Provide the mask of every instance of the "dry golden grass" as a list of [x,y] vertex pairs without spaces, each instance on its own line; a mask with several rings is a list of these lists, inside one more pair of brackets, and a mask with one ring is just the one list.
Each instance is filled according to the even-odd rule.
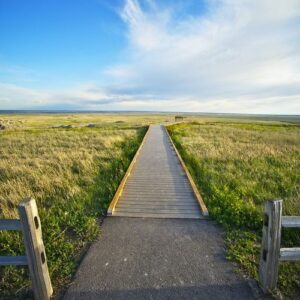
[[[4,117],[11,120],[6,128],[0,131],[0,218],[18,218],[16,206],[22,199],[29,196],[34,197],[37,201],[42,224],[44,240],[46,248],[50,273],[56,292],[58,288],[67,283],[75,269],[80,253],[87,243],[93,240],[98,232],[97,218],[104,214],[109,203],[140,142],[145,131],[143,127],[134,124],[124,123],[98,118],[96,127],[90,128],[85,127],[89,123],[96,123],[94,118],[77,116],[77,124],[75,128],[50,128],[55,124],[68,124],[69,115],[60,115],[57,121],[55,115],[43,116],[15,116],[23,119],[22,127],[15,127],[12,115]],[[0,267],[0,289],[1,299],[13,299],[30,297],[27,269],[11,267]],[[22,238],[20,234],[5,231],[0,233],[0,255],[11,255],[24,254],[24,248],[22,244]]]
[[64,190],[65,196],[71,199],[80,192],[77,180],[80,174],[80,180],[91,181],[98,171],[99,166],[97,164],[98,160],[106,161],[120,155],[121,150],[115,144],[135,135],[136,130],[108,129],[55,129],[30,131],[26,130],[15,132],[1,132],[0,165],[0,213],[2,217],[12,218],[16,216],[16,210],[11,208],[23,198],[27,196],[32,196],[40,202],[45,201],[47,195],[55,193],[60,190]]
[[48,128],[53,126],[66,125],[71,125],[74,127],[85,127],[86,125],[91,123],[97,126],[122,125],[133,126],[150,125],[148,124],[174,122],[174,114],[152,114],[130,113],[62,113],[48,114],[16,114],[0,115],[0,123],[4,124],[9,129],[15,129],[13,130],[28,128],[26,129]]

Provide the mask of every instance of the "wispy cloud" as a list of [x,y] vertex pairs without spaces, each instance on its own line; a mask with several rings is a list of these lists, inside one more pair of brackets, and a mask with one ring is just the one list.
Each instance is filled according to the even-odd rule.
[[28,103],[41,100],[43,104],[66,103],[80,109],[118,109],[194,111],[261,113],[300,113],[300,0],[253,0],[249,1],[229,0],[207,1],[205,13],[197,14],[179,14],[174,5],[167,6],[153,0],[141,3],[137,0],[127,0],[118,12],[126,27],[128,46],[122,53],[122,64],[111,65],[102,71],[102,81],[85,84],[78,88],[57,93],[28,91],[10,87],[0,94],[0,103],[14,99],[21,99],[22,93],[29,99]]
[[[228,105],[235,110],[245,110],[260,111],[263,106],[264,102],[270,104],[270,99],[286,99],[285,109],[290,105],[294,108],[295,96],[300,102],[300,1],[270,1],[266,0],[254,1],[237,1],[229,0],[215,2],[207,14],[196,17],[188,17],[184,19],[174,19],[173,11],[167,8],[163,10],[156,5],[143,10],[137,0],[128,0],[120,14],[124,21],[128,25],[129,50],[130,55],[127,61],[127,67],[123,64],[121,73],[115,72],[115,79],[125,86],[134,83],[137,89],[160,96],[172,102],[175,96],[185,101],[186,97],[193,99],[201,111],[201,103],[206,104],[209,100],[217,106],[209,105],[213,111],[226,110]],[[114,69],[110,68],[111,75]],[[278,107],[278,112],[283,108]]]

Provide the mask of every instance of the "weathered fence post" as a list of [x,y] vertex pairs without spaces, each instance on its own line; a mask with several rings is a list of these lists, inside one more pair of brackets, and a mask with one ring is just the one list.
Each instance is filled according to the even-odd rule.
[[30,273],[32,281],[32,285],[34,294],[36,300],[49,300],[53,292],[53,291],[49,274],[48,269],[45,250],[42,237],[41,223],[38,214],[37,206],[35,200],[31,198],[26,199],[18,206],[23,235],[24,242],[26,250],[26,254]]
[[274,200],[272,201],[266,201],[264,209],[264,217],[263,232],[261,252],[260,258],[259,277],[260,282],[262,289],[266,292],[272,291],[276,288],[277,284],[279,261],[280,252],[281,232],[282,204],[282,200]]

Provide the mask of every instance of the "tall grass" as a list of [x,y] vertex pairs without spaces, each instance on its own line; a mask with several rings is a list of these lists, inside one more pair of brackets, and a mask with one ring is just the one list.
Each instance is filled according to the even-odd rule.
[[[243,269],[250,275],[257,279],[258,261],[262,224],[262,209],[264,200],[279,198],[284,199],[284,215],[300,215],[300,126],[271,124],[239,123],[219,122],[185,123],[169,126],[168,129],[174,141],[185,161],[203,196],[212,217],[225,227],[227,234],[227,243],[228,257],[238,262]],[[290,295],[293,289],[300,289],[300,263],[282,263],[280,267],[280,275],[279,286],[284,293]],[[283,234],[283,244],[287,246],[300,246],[300,232],[296,230],[286,230]]]
[[[60,287],[68,283],[75,269],[83,250],[97,235],[99,230],[98,219],[106,213],[107,207],[145,132],[145,127],[131,127],[127,126],[101,126],[94,128],[54,129],[20,128],[0,132],[0,218],[18,218],[16,207],[23,197],[32,196],[37,200],[42,226],[50,273],[56,294]],[[0,270],[0,289],[1,299],[31,299],[27,268],[3,267]],[[21,234],[9,232],[0,232],[0,255],[17,255],[24,254]]]

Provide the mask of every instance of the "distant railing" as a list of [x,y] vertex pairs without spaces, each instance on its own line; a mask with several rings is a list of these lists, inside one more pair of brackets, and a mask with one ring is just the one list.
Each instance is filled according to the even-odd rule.
[[18,230],[23,232],[23,238],[26,251],[26,256],[0,256],[0,265],[4,266],[11,265],[19,266],[20,265],[28,265],[32,282],[32,286],[34,294],[36,300],[49,300],[53,292],[47,264],[46,254],[42,237],[41,222],[38,213],[36,202],[33,198],[28,198],[19,204],[18,208],[20,220],[14,219],[0,219],[0,230]]
[[300,228],[300,216],[282,216],[282,200],[274,200],[265,202],[264,212],[263,235],[262,242],[260,260],[259,275],[260,285],[265,292],[272,292],[277,286],[279,263],[279,261],[300,261],[300,247],[286,248],[280,248],[281,244],[281,232],[282,228]]

